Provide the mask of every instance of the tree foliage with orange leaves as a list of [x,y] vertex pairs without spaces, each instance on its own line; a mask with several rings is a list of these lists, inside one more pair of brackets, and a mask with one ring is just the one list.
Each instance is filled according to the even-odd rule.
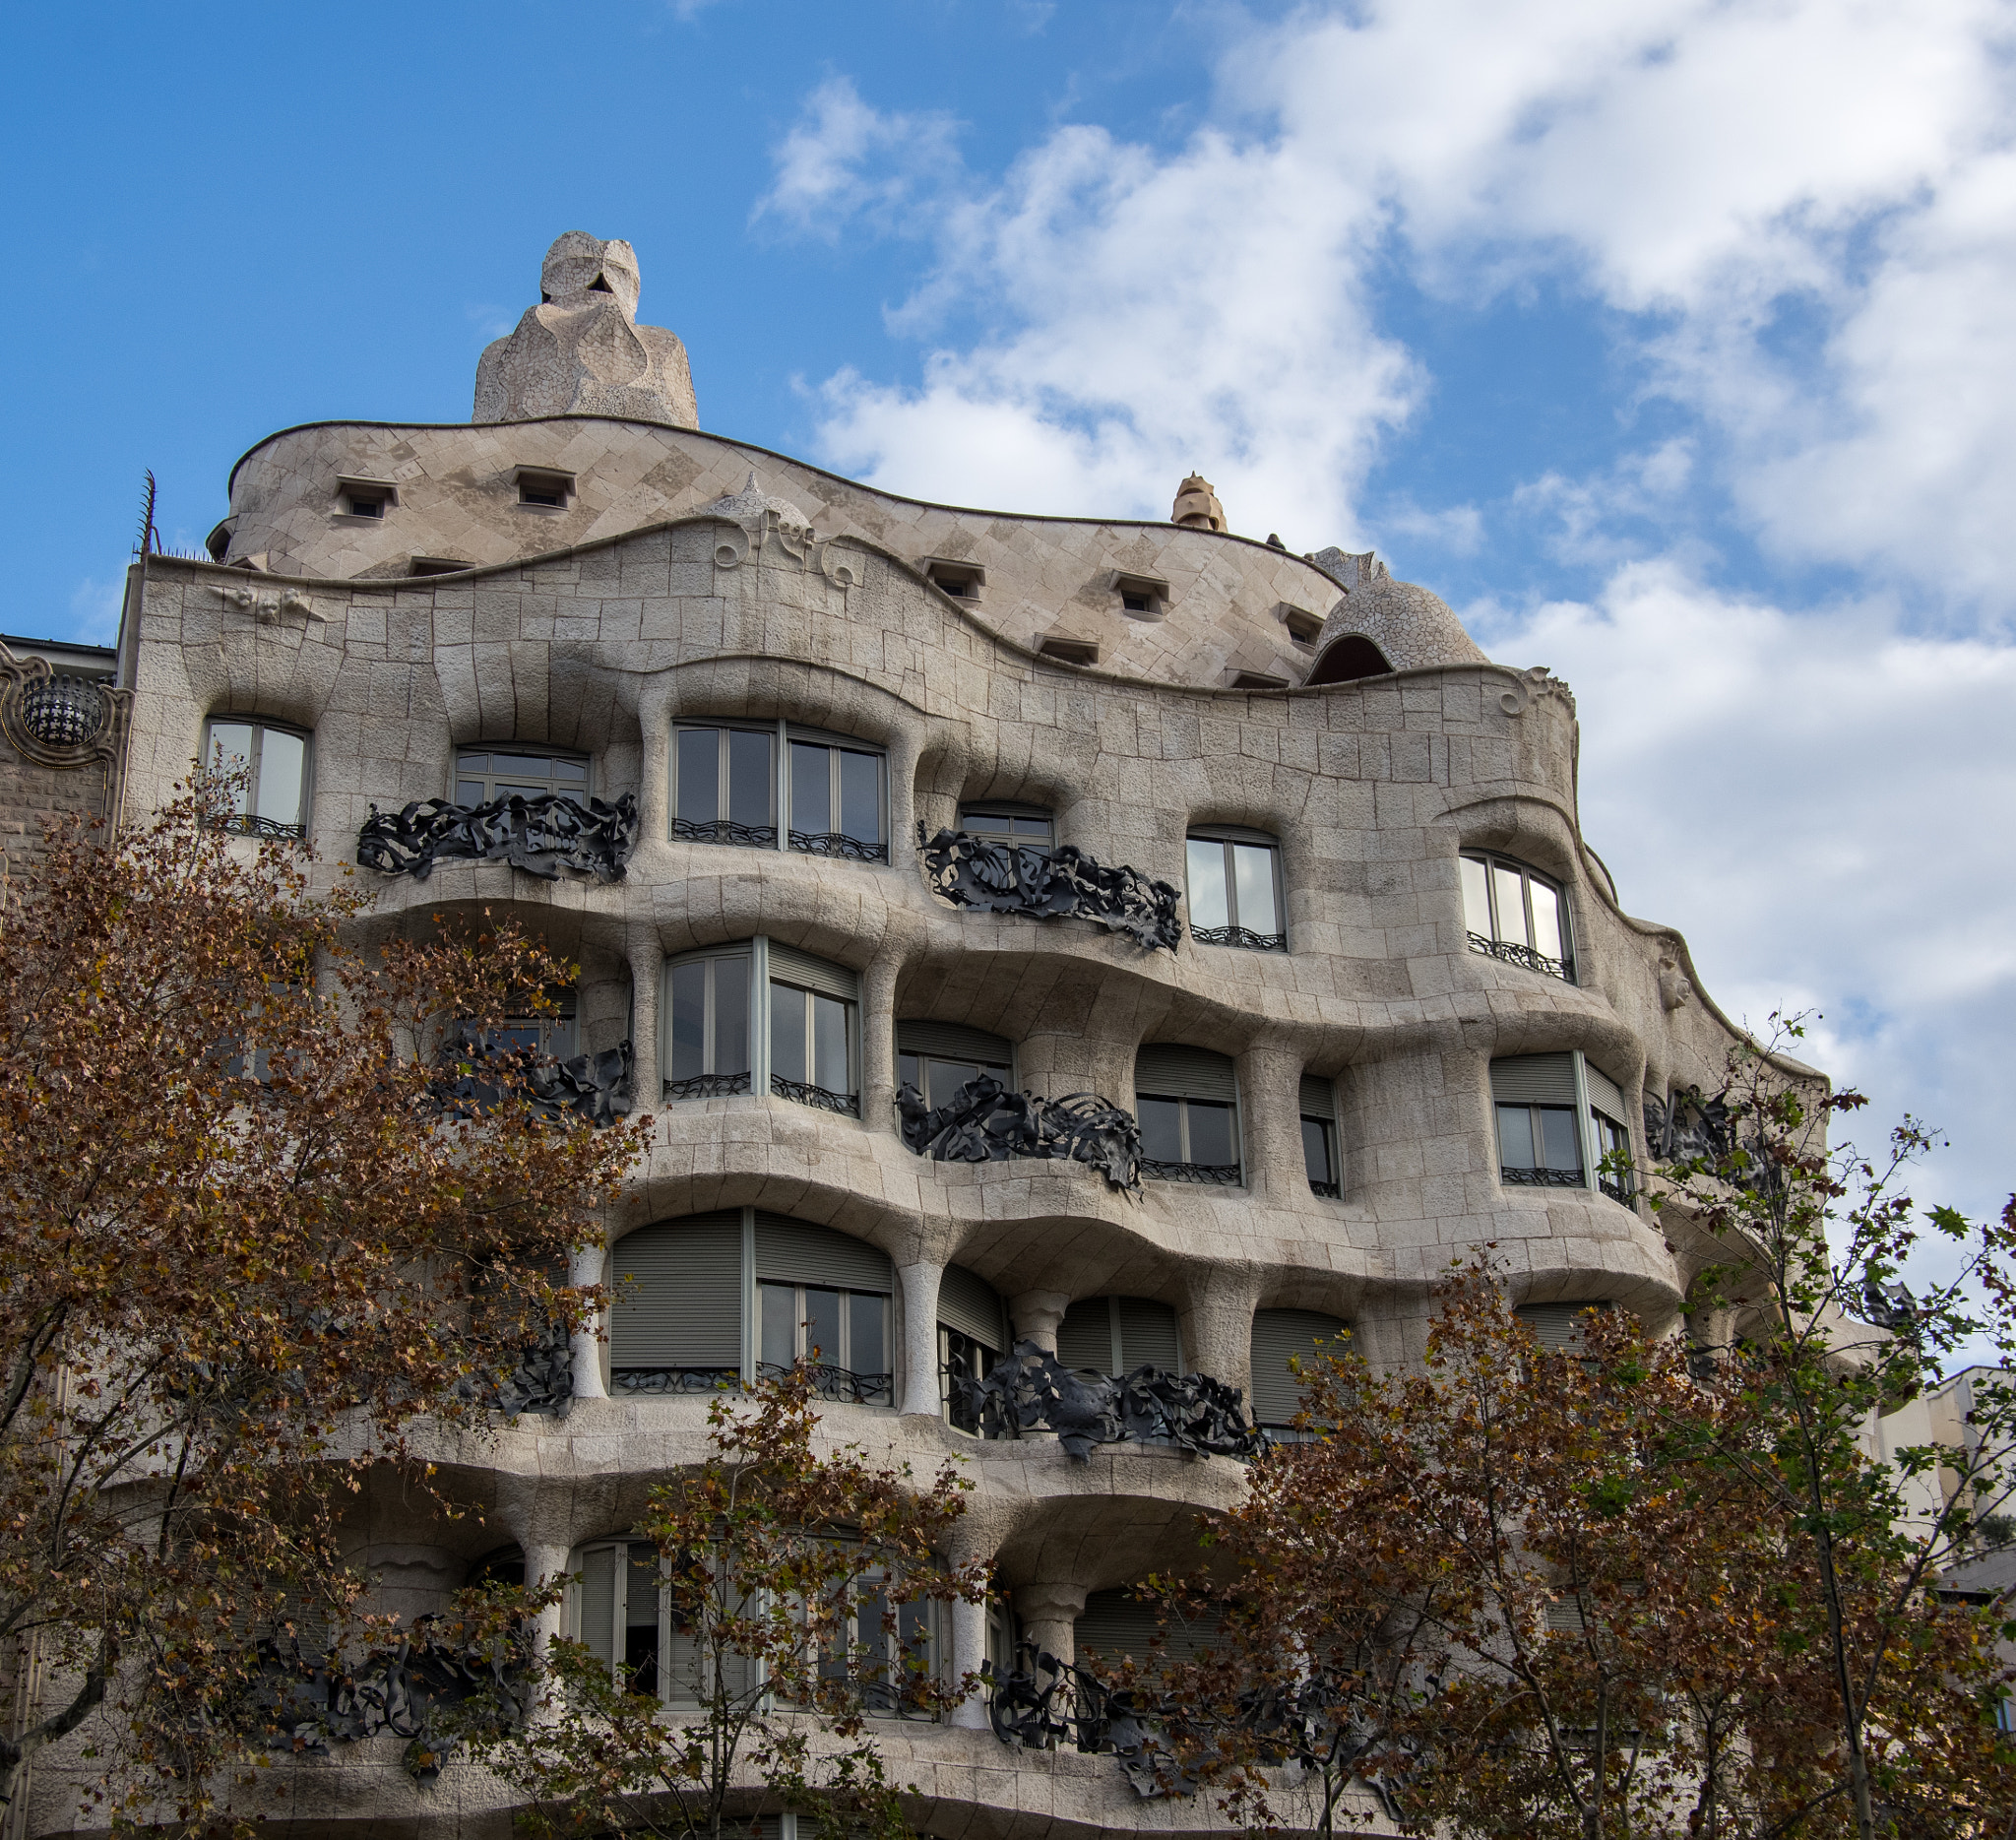
[[554,1279],[568,1248],[599,1238],[598,1210],[643,1143],[643,1121],[602,1128],[532,1104],[491,1062],[492,1104],[445,1100],[443,1061],[573,973],[508,925],[360,951],[348,938],[368,900],[346,884],[317,895],[298,847],[234,838],[210,821],[228,809],[228,786],[203,775],[150,822],[112,841],[73,823],[6,892],[0,942],[0,1632],[17,1646],[18,1719],[0,1745],[0,1797],[11,1795],[24,1764],[88,1722],[103,1800],[202,1814],[220,1773],[272,1737],[243,1726],[253,1636],[278,1632],[325,1642],[353,1626],[361,1580],[342,1563],[337,1520],[368,1465],[403,1464],[424,1481],[414,1442],[422,1426],[481,1426],[522,1351],[581,1322],[600,1299]]

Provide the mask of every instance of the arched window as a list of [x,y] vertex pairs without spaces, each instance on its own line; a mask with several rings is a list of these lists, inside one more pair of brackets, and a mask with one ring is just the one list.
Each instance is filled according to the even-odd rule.
[[1319,1312],[1291,1307],[1256,1310],[1251,1331],[1251,1418],[1256,1425],[1278,1433],[1288,1430],[1300,1406],[1300,1384],[1289,1367],[1291,1356],[1309,1361],[1330,1353],[1342,1354],[1348,1346],[1348,1324],[1341,1319]]
[[1138,1050],[1135,1079],[1137,1113],[1144,1149],[1142,1174],[1159,1179],[1235,1185],[1241,1181],[1236,1081],[1232,1060],[1220,1053],[1180,1045],[1150,1044]]
[[1338,1147],[1336,1090],[1334,1081],[1303,1073],[1299,1083],[1299,1116],[1306,1174],[1313,1194],[1327,1198],[1341,1198],[1341,1170]]
[[682,722],[675,725],[670,752],[670,833],[673,839],[789,850],[857,860],[888,861],[886,761],[884,751],[872,743],[785,723]]
[[1466,851],[1461,854],[1460,864],[1466,925],[1471,949],[1574,983],[1574,956],[1566,900],[1558,883],[1518,860],[1491,853]]
[[246,775],[244,783],[231,788],[229,813],[220,820],[220,828],[247,835],[304,839],[307,827],[309,747],[306,733],[266,722],[247,719],[212,718],[205,725],[201,761],[203,767]]
[[1062,1365],[1117,1376],[1146,1364],[1171,1373],[1182,1371],[1182,1357],[1177,1313],[1170,1305],[1156,1300],[1134,1297],[1105,1296],[1077,1300],[1069,1305],[1057,1332],[1057,1357]]
[[858,977],[851,971],[779,942],[760,938],[701,949],[666,961],[661,1016],[663,1098],[677,1101],[758,1091],[849,1116],[859,1116]]

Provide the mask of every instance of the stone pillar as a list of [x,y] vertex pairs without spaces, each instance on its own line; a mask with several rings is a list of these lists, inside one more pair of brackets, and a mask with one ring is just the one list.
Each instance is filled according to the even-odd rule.
[[870,1130],[893,1134],[899,1126],[895,1109],[896,1084],[893,1018],[897,966],[894,954],[885,952],[872,959],[861,977],[861,1122]]
[[[986,1656],[987,1604],[954,1600],[950,1607],[951,1670],[953,1681],[961,1681],[970,1673],[976,1673]],[[987,1730],[991,1726],[983,1694],[977,1691],[959,1702],[952,1711],[951,1724],[961,1729]]]
[[635,1081],[634,1106],[640,1110],[657,1110],[662,1096],[662,1077],[659,1059],[658,1010],[664,952],[655,930],[636,932],[630,940],[628,956],[631,977],[633,1072]]
[[[546,1580],[558,1577],[566,1572],[569,1555],[569,1548],[542,1542],[535,1542],[524,1545],[527,1586],[533,1586]],[[562,1605],[557,1602],[538,1612],[536,1627],[536,1642],[540,1651],[562,1631]]]
[[[571,1338],[571,1361],[573,1395],[578,1399],[602,1399],[608,1396],[602,1377],[601,1351],[598,1319],[586,1320]],[[605,1243],[576,1248],[570,1258],[569,1285],[579,1287],[602,1283],[608,1262]]]
[[1014,1601],[1023,1625],[1023,1636],[1040,1654],[1046,1653],[1067,1666],[1075,1661],[1075,1621],[1084,1610],[1088,1593],[1085,1586],[1061,1582],[1034,1584],[1017,1588]]
[[1301,1145],[1299,1104],[1300,1053],[1265,1045],[1250,1048],[1236,1058],[1246,1185],[1255,1198],[1273,1198],[1278,1205],[1295,1206],[1295,1196],[1308,1200],[1307,1174]]
[[898,1409],[904,1414],[939,1418],[942,1407],[938,1356],[937,1303],[943,1267],[936,1262],[922,1261],[898,1268],[904,1306],[904,1368]]
[[1251,1333],[1257,1287],[1250,1275],[1235,1268],[1212,1268],[1192,1275],[1179,1318],[1184,1365],[1189,1371],[1210,1376],[1250,1394]]
[[1055,1356],[1057,1331],[1071,1299],[1067,1294],[1044,1291],[1031,1291],[1018,1296],[1010,1301],[1010,1314],[1016,1338],[1034,1341],[1051,1355]]

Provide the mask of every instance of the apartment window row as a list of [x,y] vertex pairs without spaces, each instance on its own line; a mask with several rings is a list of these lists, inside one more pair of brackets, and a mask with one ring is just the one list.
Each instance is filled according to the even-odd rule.
[[1596,1189],[1628,1206],[1635,1199],[1626,1174],[1604,1166],[1611,1156],[1630,1156],[1624,1098],[1616,1082],[1578,1051],[1495,1058],[1490,1069],[1501,1180],[1508,1185]]

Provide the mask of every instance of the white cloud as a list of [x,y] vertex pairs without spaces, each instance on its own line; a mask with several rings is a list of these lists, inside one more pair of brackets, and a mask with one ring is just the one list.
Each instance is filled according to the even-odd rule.
[[116,642],[125,592],[125,579],[121,576],[108,582],[86,577],[72,591],[69,605],[70,619],[67,637],[81,643],[109,646]]
[[809,96],[803,119],[788,133],[775,152],[776,177],[754,215],[780,217],[797,231],[833,238],[844,221],[868,217],[888,228],[901,227],[905,215],[933,199],[958,173],[954,119],[940,112],[882,114],[863,103],[850,80],[836,78],[824,83]]

